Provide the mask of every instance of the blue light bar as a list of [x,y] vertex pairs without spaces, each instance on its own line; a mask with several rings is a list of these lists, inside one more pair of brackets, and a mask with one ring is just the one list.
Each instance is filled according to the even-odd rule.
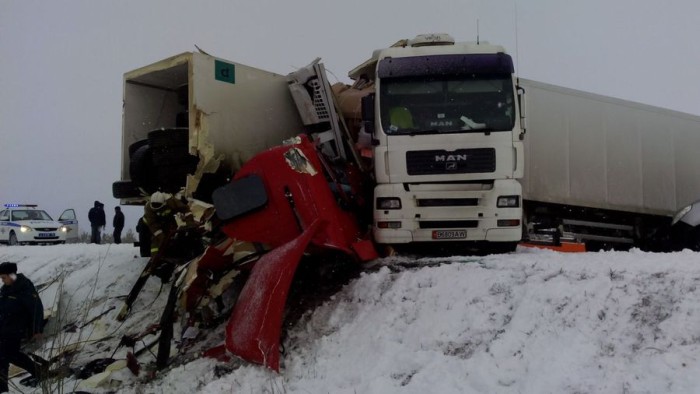
[[39,205],[33,204],[4,204],[4,207],[7,208],[25,207],[29,207],[34,208],[38,206]]

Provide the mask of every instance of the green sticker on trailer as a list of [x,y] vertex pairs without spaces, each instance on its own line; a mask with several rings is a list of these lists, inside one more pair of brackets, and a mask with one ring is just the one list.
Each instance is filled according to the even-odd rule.
[[227,63],[219,60],[215,60],[215,79],[221,81],[233,84],[235,84],[235,65]]

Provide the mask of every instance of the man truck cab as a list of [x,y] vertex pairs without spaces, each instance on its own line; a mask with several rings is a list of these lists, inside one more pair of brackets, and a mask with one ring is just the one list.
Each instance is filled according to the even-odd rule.
[[351,79],[366,78],[375,82],[377,92],[364,100],[365,126],[373,134],[375,178],[377,183],[374,194],[374,237],[379,244],[417,245],[440,242],[487,244],[501,250],[512,250],[521,238],[522,194],[519,180],[523,175],[523,130],[512,60],[503,47],[481,43],[457,43],[447,34],[431,34],[400,41],[392,47],[375,51],[372,58],[350,72]]

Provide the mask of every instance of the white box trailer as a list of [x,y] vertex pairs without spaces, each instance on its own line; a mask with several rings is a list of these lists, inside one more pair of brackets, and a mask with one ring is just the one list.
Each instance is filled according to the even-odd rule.
[[526,90],[527,132],[525,139],[525,175],[522,181],[527,221],[538,222],[545,216],[578,239],[606,242],[620,241],[631,244],[639,244],[653,234],[659,236],[659,227],[670,224],[671,217],[677,212],[700,198],[700,117],[656,107],[546,84],[521,78],[519,84]]
[[186,52],[124,74],[124,88],[121,180],[113,185],[113,194],[124,204],[142,204],[147,195],[157,190],[173,192],[185,187],[186,195],[194,195],[204,174],[219,173],[230,175],[255,154],[273,146],[280,145],[282,141],[303,131],[303,127],[289,90],[286,76],[200,53]]

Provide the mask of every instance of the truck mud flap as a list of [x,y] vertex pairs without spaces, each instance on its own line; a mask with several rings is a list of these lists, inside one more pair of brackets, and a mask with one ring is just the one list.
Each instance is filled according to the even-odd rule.
[[217,216],[222,220],[229,220],[240,216],[252,211],[259,209],[267,204],[268,198],[262,178],[256,175],[249,176],[236,180],[225,186],[219,188],[214,191],[212,197]]
[[296,238],[266,254],[256,262],[235,306],[226,328],[226,339],[225,344],[228,351],[250,362],[261,364],[279,372],[279,351],[283,314],[290,287],[296,270],[304,252],[311,241],[323,227],[320,220],[316,220]]

